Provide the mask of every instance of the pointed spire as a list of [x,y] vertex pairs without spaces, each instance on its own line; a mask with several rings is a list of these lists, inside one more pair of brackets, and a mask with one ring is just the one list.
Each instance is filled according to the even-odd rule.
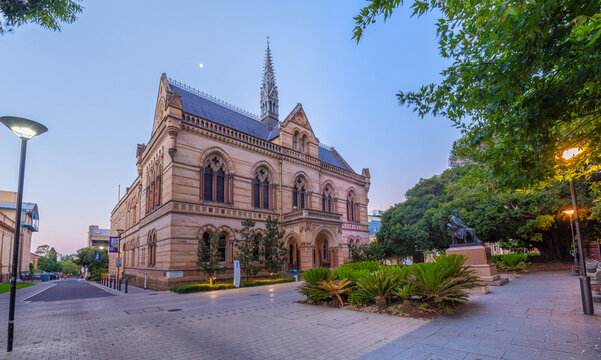
[[273,65],[272,55],[271,54],[269,37],[267,37],[267,43],[261,90],[261,98],[260,102],[261,108],[261,120],[270,132],[278,124],[279,102],[278,97],[278,93]]

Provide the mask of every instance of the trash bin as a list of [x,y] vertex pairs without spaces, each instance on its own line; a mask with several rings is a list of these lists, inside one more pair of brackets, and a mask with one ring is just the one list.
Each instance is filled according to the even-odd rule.
[[43,274],[42,277],[42,281],[44,282],[49,281],[50,278],[48,274]]

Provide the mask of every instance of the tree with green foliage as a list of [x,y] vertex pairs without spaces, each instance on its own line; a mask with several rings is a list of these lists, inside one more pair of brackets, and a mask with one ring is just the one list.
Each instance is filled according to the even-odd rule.
[[[402,91],[396,94],[400,103],[409,105],[421,116],[432,114],[450,119],[465,134],[465,141],[456,143],[454,151],[480,165],[471,169],[470,178],[501,188],[529,188],[573,178],[587,178],[601,169],[601,84],[598,80],[601,75],[601,1],[563,0],[529,1],[481,0],[413,0],[413,15],[421,16],[428,12],[440,14],[436,27],[441,56],[451,60],[452,64],[442,72],[442,82],[422,86],[418,91]],[[397,7],[403,5],[403,0],[370,0],[355,18],[354,38],[358,41],[364,36],[364,29],[379,17],[389,18]],[[570,162],[561,161],[559,157],[566,148],[583,148],[583,153]]]
[[349,257],[352,262],[373,261],[379,261],[385,258],[382,247],[381,247],[376,239],[368,244],[363,244],[357,245],[353,244],[349,244]]
[[35,272],[35,266],[32,261],[31,263],[30,261],[29,266],[29,270],[30,274],[34,274]]
[[[464,222],[474,229],[481,240],[487,242],[500,242],[503,247],[516,250],[539,249],[542,259],[570,259],[571,234],[569,220],[561,211],[571,207],[569,186],[564,182],[553,184],[542,190],[520,191],[495,191],[483,184],[466,186],[464,179],[471,165],[446,170],[439,176],[422,180],[406,193],[406,201],[396,205],[384,213],[378,239],[387,257],[403,257],[434,249],[445,249],[451,244],[451,236],[447,224],[453,210],[458,209],[460,216]],[[600,220],[593,215],[592,208],[595,199],[591,191],[591,183],[578,183],[577,191],[581,209],[581,228],[584,242],[590,241],[601,235]]]
[[61,22],[68,23],[73,23],[77,18],[77,14],[83,10],[79,0],[0,0],[0,35],[13,31],[14,28],[29,22],[37,23],[43,27],[55,31],[61,31]]
[[79,267],[76,263],[69,261],[62,261],[58,263],[61,265],[63,273],[69,275],[78,275],[80,272],[80,265]]
[[[47,272],[62,272],[62,265],[58,261],[58,255],[55,249],[52,247],[42,256],[38,260],[38,269]],[[47,247],[41,246],[44,250]]]
[[265,234],[263,237],[263,243],[262,245],[264,262],[266,271],[270,273],[273,276],[277,275],[282,269],[287,260],[286,255],[286,249],[283,240],[285,234],[284,230],[280,231],[279,225],[277,220],[273,219],[269,216],[265,224],[266,230]]
[[[89,272],[93,278],[97,278],[103,274],[108,272],[108,262],[109,264],[108,252],[106,249],[102,250],[98,247],[93,248],[82,248],[77,250],[75,257],[73,262],[81,267],[87,266]],[[101,251],[101,256],[100,261],[95,260],[95,251]]]
[[236,241],[235,244],[238,251],[235,257],[236,260],[240,261],[240,267],[242,272],[246,274],[247,282],[251,276],[255,276],[259,271],[260,268],[258,264],[260,260],[259,257],[259,251],[263,237],[255,231],[255,222],[249,219],[242,221],[242,229],[235,232],[240,235],[241,239]]
[[209,279],[210,284],[212,285],[217,275],[226,271],[227,267],[221,264],[219,253],[220,245],[225,245],[221,242],[225,241],[225,238],[221,232],[215,232],[208,237],[199,239],[198,244],[197,256],[198,258],[197,264],[199,268]]
[[40,245],[36,248],[35,253],[36,254],[41,256],[45,256],[48,252],[50,249],[49,245]]

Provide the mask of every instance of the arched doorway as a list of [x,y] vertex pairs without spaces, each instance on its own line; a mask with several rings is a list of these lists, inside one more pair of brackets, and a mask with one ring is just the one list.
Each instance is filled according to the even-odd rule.
[[299,269],[300,259],[300,255],[298,247],[298,243],[296,239],[292,237],[289,241],[287,252],[287,266],[288,270]]
[[328,268],[333,266],[332,262],[334,257],[332,253],[334,252],[331,248],[332,244],[328,236],[325,232],[320,232],[316,238],[315,257],[315,262],[316,267],[324,267]]

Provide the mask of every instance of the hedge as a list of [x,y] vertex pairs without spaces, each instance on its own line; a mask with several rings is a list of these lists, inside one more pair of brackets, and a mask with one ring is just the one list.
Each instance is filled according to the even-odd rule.
[[[209,291],[231,289],[235,286],[231,283],[219,283],[211,285],[200,283],[202,284],[197,284],[177,285],[170,288],[170,291],[181,294]],[[282,278],[278,279],[264,279],[241,282],[240,287],[250,287],[283,283],[292,282],[296,280],[293,278]]]

